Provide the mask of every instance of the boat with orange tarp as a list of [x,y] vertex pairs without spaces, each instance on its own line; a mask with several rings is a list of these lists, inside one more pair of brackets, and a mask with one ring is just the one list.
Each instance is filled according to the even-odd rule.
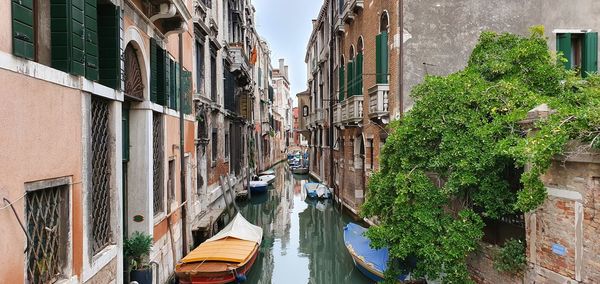
[[239,212],[234,219],[220,232],[200,245],[181,260],[176,267],[176,274],[180,282],[186,284],[219,284],[224,283],[239,282],[245,279],[245,275],[251,268],[257,257],[262,239],[263,229],[250,223],[242,216]]

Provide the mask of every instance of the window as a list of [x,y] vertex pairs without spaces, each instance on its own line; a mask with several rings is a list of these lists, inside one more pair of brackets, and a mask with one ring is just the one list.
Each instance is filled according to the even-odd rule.
[[164,212],[164,199],[163,172],[164,174],[163,165],[163,146],[164,148],[163,140],[163,136],[162,117],[160,113],[153,112],[153,117],[153,205],[154,215]]
[[216,55],[216,51],[212,50],[214,51],[211,51],[211,98],[213,102],[217,102],[217,66]]
[[110,220],[111,210],[111,195],[110,191],[111,187],[111,161],[112,153],[109,146],[111,142],[109,125],[110,111],[110,101],[92,95],[91,106],[91,151],[92,157],[90,166],[92,172],[91,179],[89,216],[91,221],[91,228],[90,237],[92,251],[95,255],[112,242],[112,233]]
[[174,158],[171,158],[168,163],[168,181],[167,200],[172,202],[175,198],[176,177],[175,160]]
[[304,105],[306,106],[303,106],[303,117],[307,117],[309,114],[309,110],[308,106]]
[[[120,71],[120,55],[120,13],[118,8],[110,4],[98,5],[96,0],[79,1],[65,0],[44,1],[40,0],[30,0],[28,1],[11,1],[13,54],[20,57],[35,61],[74,75],[80,75],[113,88],[120,88]],[[102,30],[102,34],[98,34],[98,30]],[[102,55],[102,62],[98,59]]]
[[217,161],[218,153],[218,130],[217,128],[213,128],[212,131],[212,147],[211,149],[212,161],[215,162]]
[[374,170],[374,166],[375,162],[374,159],[374,146],[373,139],[369,139],[368,141],[369,151],[369,157],[370,169],[373,170]]
[[563,55],[566,60],[564,63],[565,68],[577,70],[584,78],[590,73],[596,73],[598,70],[598,32],[582,32],[580,33],[557,33],[557,51]]
[[230,143],[231,145],[229,138],[229,133],[227,132],[225,132],[225,140],[224,155],[225,159],[228,159],[230,154]]
[[203,93],[204,89],[204,60],[205,62],[204,55],[204,46],[200,40],[197,40],[196,43],[196,93]]
[[69,197],[68,190],[70,181],[69,177],[48,181],[43,181],[26,184],[27,192],[25,200],[25,224],[30,241],[26,253],[26,271],[28,283],[53,283],[60,279],[64,279],[64,271],[68,265],[67,260],[67,245],[69,241]]
[[353,88],[353,95],[363,95],[362,88],[363,90],[363,57],[364,47],[363,40],[362,36],[360,36],[357,43],[357,50],[355,72],[355,85]]
[[344,100],[345,94],[345,76],[344,59],[343,54],[340,59],[339,72],[339,80],[339,101],[340,101]]

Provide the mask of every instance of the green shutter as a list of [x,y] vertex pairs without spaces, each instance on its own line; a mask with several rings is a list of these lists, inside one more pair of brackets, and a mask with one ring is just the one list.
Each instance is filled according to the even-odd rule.
[[356,62],[356,73],[355,71],[356,77],[356,81],[354,89],[354,95],[363,95],[363,90],[362,92],[363,86],[363,75],[362,77],[363,71],[363,56],[362,52],[357,53]]
[[181,111],[180,95],[182,90],[181,81],[181,67],[179,63],[175,61],[175,70],[176,74],[175,77],[176,91],[176,95],[174,96],[175,100],[175,110]]
[[157,82],[156,81],[157,87],[157,103],[164,106],[168,105],[167,102],[168,98],[169,86],[168,81],[169,77],[168,72],[168,58],[167,54],[165,50],[159,47],[157,50],[157,72],[156,76]]
[[389,56],[388,51],[388,36],[387,32],[383,32],[376,36],[376,83],[381,84],[388,84],[388,72],[389,74],[388,65]]
[[182,74],[182,87],[184,94],[183,98],[184,100],[182,103],[182,110],[183,110],[185,114],[191,114],[191,110],[192,94],[191,95],[192,87],[192,72],[185,70],[184,70]]
[[349,61],[347,68],[348,75],[347,76],[347,97],[350,97],[354,95],[353,89],[354,83],[354,66],[352,61]]
[[571,53],[572,44],[571,41],[571,34],[569,33],[566,33],[562,34],[557,34],[557,52],[561,53],[561,51],[563,55],[567,60],[568,61],[562,63],[566,69],[571,69],[572,64]]
[[172,62],[167,52],[165,50],[164,71],[165,71],[164,78],[164,106],[169,106],[171,94],[171,66]]
[[85,44],[84,40],[85,34],[84,29],[84,0],[51,0],[51,63],[52,67],[75,75],[85,75]]
[[101,32],[98,34],[99,54],[99,82],[104,85],[116,89],[121,89],[121,59],[120,55],[121,51],[120,44],[120,9],[113,5],[98,5],[98,25]]
[[339,68],[339,101],[341,101],[344,99],[345,87],[345,72],[344,67],[342,64]]
[[99,77],[99,73],[98,69],[99,63],[98,54],[99,56],[98,47],[98,37],[97,0],[85,0],[84,11],[85,19],[84,17],[85,37],[85,77],[90,80],[97,81]]
[[35,35],[33,27],[34,20],[33,11],[33,0],[12,0],[12,33],[13,55],[23,57],[31,60],[35,59]]
[[586,33],[584,39],[584,43],[582,55],[582,66],[581,68],[583,77],[587,77],[589,73],[597,73],[598,69],[598,32],[589,32],[591,33]]
[[159,47],[155,39],[151,37],[150,42],[150,100],[155,103],[157,103],[158,96],[157,83],[158,79],[157,74],[157,63],[158,51]]
[[129,110],[123,103],[122,112],[122,160],[124,161],[128,161],[129,159],[129,150],[130,144],[129,146],[130,141],[129,132]]

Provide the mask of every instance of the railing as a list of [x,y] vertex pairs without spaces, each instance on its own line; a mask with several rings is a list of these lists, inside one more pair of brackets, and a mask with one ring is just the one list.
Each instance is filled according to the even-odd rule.
[[232,60],[232,64],[231,67],[232,71],[235,70],[240,70],[246,72],[248,72],[249,68],[249,62],[244,50],[242,46],[240,45],[231,45],[229,48],[229,56]]
[[340,124],[342,120],[341,119],[341,104],[339,103],[337,104],[335,104],[333,109],[334,111],[333,119],[333,123],[336,125]]
[[389,93],[389,84],[377,84],[369,89],[369,117],[372,119],[385,120],[386,124],[389,117],[389,101],[388,97]]
[[334,28],[335,30],[335,32],[342,33],[345,31],[344,22],[342,17],[344,16],[342,15],[339,16],[335,18],[337,18]]
[[342,17],[343,21],[349,23],[353,21],[355,16],[358,11],[364,8],[364,0],[347,0],[343,8]]
[[350,124],[358,123],[362,121],[363,117],[363,106],[364,96],[351,96],[342,102],[342,122]]

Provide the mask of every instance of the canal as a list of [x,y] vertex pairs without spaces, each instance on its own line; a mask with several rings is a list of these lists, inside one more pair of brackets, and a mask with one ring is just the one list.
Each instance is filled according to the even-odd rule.
[[351,258],[345,247],[343,240],[343,226],[353,220],[350,216],[343,214],[328,201],[318,201],[305,199],[302,189],[303,184],[309,181],[307,177],[294,175],[289,171],[286,163],[280,163],[275,168],[277,179],[266,194],[252,196],[252,199],[240,204],[240,211],[247,220],[263,228],[264,232],[264,237],[260,253],[252,269],[248,274],[246,283],[257,284],[276,283],[297,283],[302,284],[311,283],[346,283],[359,284],[372,282],[361,274],[354,266]]

